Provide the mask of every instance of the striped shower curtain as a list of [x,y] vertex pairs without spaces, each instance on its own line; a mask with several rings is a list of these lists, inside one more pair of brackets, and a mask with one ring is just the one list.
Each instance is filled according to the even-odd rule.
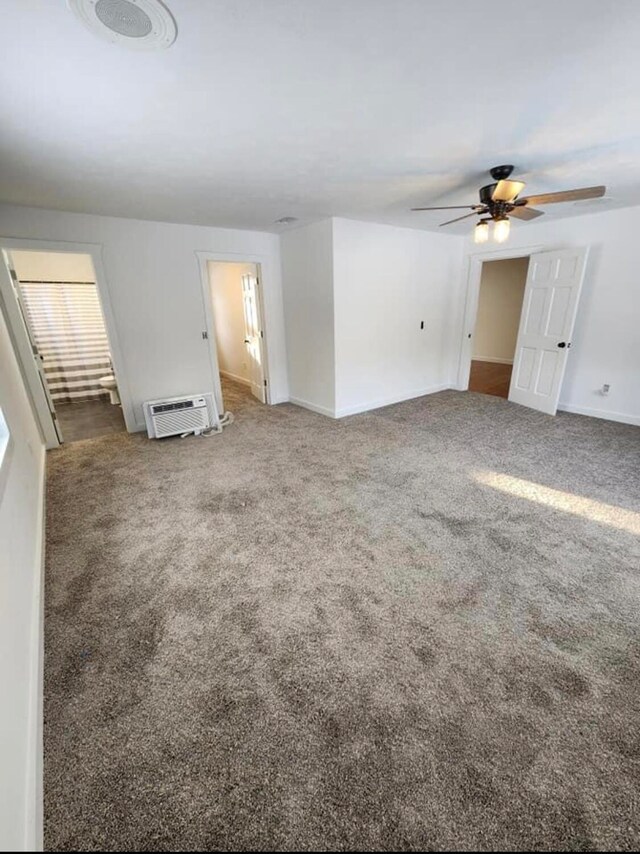
[[34,282],[20,281],[20,290],[38,351],[42,358],[47,381],[54,403],[66,403],[97,398],[109,393],[98,384],[99,379],[112,371],[107,335],[96,285],[92,283],[48,282]]

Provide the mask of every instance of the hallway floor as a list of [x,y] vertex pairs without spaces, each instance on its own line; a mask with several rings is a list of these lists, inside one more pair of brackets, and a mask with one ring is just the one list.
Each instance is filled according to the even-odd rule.
[[469,390],[485,394],[508,398],[512,369],[512,365],[481,361],[472,359],[469,386]]

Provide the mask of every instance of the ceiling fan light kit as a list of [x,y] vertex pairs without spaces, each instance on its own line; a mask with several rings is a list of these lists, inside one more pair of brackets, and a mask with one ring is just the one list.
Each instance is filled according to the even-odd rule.
[[476,224],[474,231],[474,243],[479,244],[486,243],[489,238],[489,220],[481,220]]
[[525,188],[525,183],[520,181],[501,180],[496,184],[491,196],[491,200],[495,202],[501,202],[508,203],[517,198],[518,194]]
[[600,198],[606,193],[606,187],[602,185],[520,198],[525,182],[510,180],[514,165],[502,165],[491,168],[490,173],[495,182],[484,186],[479,191],[480,204],[413,208],[412,211],[446,210],[470,210],[472,212],[440,224],[444,226],[472,217],[488,217],[478,221],[474,230],[474,243],[486,243],[489,237],[489,222],[494,222],[493,237],[496,242],[503,243],[508,239],[510,232],[510,218],[514,217],[524,221],[535,219],[543,215],[543,211],[536,210],[533,206],[564,202],[572,202]]
[[498,243],[503,243],[508,239],[510,231],[510,219],[506,216],[495,218],[493,233],[494,240]]

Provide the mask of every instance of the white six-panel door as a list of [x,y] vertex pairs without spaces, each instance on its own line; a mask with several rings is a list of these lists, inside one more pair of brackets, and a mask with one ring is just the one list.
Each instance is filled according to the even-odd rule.
[[556,413],[567,360],[571,345],[571,340],[586,263],[587,248],[535,253],[530,258],[509,394],[509,400],[549,414]]
[[260,315],[260,309],[257,291],[258,281],[256,276],[245,274],[242,278],[242,284],[245,330],[245,343],[247,351],[252,394],[262,402],[266,403],[266,397],[262,330],[262,325]]

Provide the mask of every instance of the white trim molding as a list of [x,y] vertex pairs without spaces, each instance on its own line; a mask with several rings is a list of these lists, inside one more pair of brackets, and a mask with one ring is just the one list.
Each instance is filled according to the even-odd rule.
[[467,253],[463,284],[465,300],[462,326],[460,332],[460,343],[458,353],[458,362],[455,388],[462,390],[468,389],[473,346],[473,336],[476,324],[480,285],[482,273],[482,264],[486,261],[504,260],[527,257],[544,249],[539,245],[533,245],[493,251],[484,251]]
[[640,426],[640,416],[587,407],[577,406],[560,402],[558,405],[558,409],[565,412],[628,424],[636,426]]
[[289,402],[296,405],[314,412],[337,420],[346,417],[376,410],[399,403],[451,389],[451,383],[447,382],[376,400],[334,410],[327,407],[320,406],[302,399],[290,397]]
[[513,365],[513,359],[496,358],[487,356],[473,355],[472,357],[472,361],[479,361],[498,364],[502,364]]
[[336,418],[335,411],[327,407],[320,406],[299,398],[290,397],[288,402],[295,405],[306,409],[318,414],[331,418]]
[[219,371],[220,375],[234,381],[239,383],[250,387],[251,383],[249,379],[234,374],[228,371],[220,369]]
[[444,383],[418,389],[415,389],[411,391],[377,400],[342,408],[336,410],[334,417],[339,419],[348,416],[375,410],[399,403],[440,392],[451,388],[450,383]]
[[208,251],[196,250],[195,254],[200,276],[205,325],[208,336],[207,346],[214,391],[218,405],[222,408],[222,393],[213,314],[213,308],[210,295],[210,282],[207,262],[238,263],[255,264],[258,272],[259,285],[257,291],[264,336],[262,343],[264,355],[264,377],[267,381],[266,394],[266,404],[271,405],[279,401],[273,399],[272,379],[273,371],[272,359],[269,346],[270,334],[272,327],[270,314],[267,310],[265,288],[270,288],[273,273],[269,256],[265,254],[261,254],[225,252],[221,253]]
[[37,568],[37,580],[31,615],[30,642],[32,653],[29,678],[28,756],[27,800],[25,810],[25,851],[43,851],[43,704],[44,682],[44,594],[46,507],[46,453],[43,446],[41,452],[38,504],[38,527],[41,534],[38,538],[36,562]]

